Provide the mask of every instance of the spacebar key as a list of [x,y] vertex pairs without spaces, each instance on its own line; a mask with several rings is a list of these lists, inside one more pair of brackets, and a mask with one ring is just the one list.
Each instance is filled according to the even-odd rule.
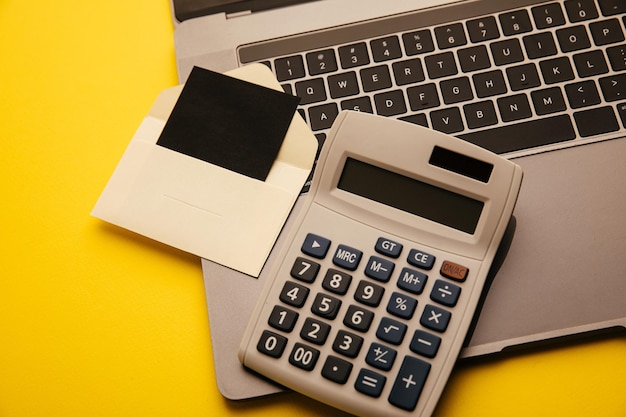
[[486,130],[457,135],[457,137],[489,150],[495,153],[500,154],[557,143],[574,139],[576,135],[571,119],[569,115],[558,115],[552,117],[529,121],[495,128]]

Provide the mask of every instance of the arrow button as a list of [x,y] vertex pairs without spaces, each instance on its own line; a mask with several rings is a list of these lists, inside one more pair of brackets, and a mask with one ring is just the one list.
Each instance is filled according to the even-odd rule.
[[320,259],[324,258],[326,255],[330,246],[331,242],[330,240],[315,234],[308,233],[301,248],[302,252],[310,256]]

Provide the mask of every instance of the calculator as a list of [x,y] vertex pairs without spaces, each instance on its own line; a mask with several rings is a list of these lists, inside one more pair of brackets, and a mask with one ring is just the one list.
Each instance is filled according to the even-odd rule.
[[299,198],[304,199],[285,240],[276,248],[282,254],[271,270],[237,353],[242,364],[286,387],[347,412],[362,416],[430,416],[448,379],[468,331],[495,254],[512,215],[522,181],[522,169],[514,163],[467,142],[410,123],[359,112],[345,111],[336,119],[319,157],[309,193]]

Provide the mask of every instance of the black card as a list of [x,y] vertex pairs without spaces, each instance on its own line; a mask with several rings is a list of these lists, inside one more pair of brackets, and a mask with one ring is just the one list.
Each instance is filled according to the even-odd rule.
[[168,120],[156,144],[261,181],[265,180],[278,153],[289,126],[294,116],[300,98],[285,93],[234,78],[198,67],[194,67]]

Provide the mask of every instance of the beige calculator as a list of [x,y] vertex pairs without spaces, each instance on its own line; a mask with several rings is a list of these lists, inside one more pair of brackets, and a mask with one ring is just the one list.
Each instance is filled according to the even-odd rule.
[[467,142],[405,122],[357,112],[342,112],[337,118],[321,152],[311,187],[283,246],[273,248],[282,254],[272,269],[240,346],[239,358],[245,366],[289,388],[340,409],[361,416],[428,416],[432,413],[450,375],[475,312],[490,267],[515,205],[523,176],[520,166]]

